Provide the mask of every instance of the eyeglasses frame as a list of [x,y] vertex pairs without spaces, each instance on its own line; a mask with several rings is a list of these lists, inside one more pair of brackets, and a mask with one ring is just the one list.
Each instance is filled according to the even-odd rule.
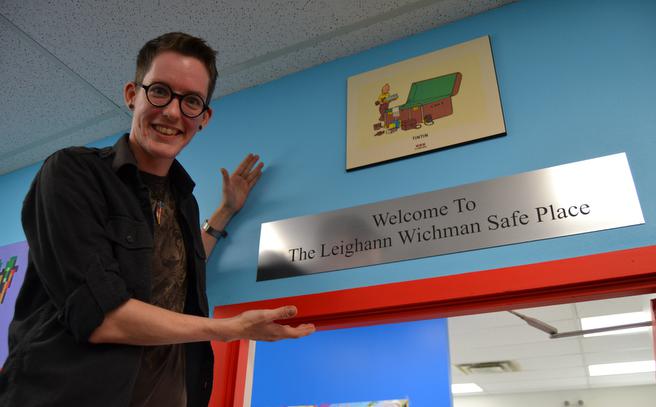
[[[168,84],[161,82],[154,82],[148,85],[142,84],[144,83],[134,82],[135,85],[140,87],[144,89],[146,98],[151,105],[158,108],[163,108],[169,105],[174,99],[178,99],[179,104],[180,108],[180,112],[185,116],[192,119],[200,116],[209,109],[209,106],[203,98],[198,95],[194,93],[181,94],[174,92]],[[155,85],[160,85],[164,86],[170,90],[171,96],[168,102],[163,105],[157,105],[152,102],[148,96],[148,89]],[[182,107],[182,101],[185,97],[191,95],[198,96],[203,103],[203,107],[199,114],[194,116],[191,116],[185,113]]]

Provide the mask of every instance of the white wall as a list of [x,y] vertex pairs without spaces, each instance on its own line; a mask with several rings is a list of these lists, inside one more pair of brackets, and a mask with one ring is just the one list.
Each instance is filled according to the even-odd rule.
[[497,395],[475,396],[464,396],[454,397],[453,407],[551,407],[564,406],[567,400],[571,406],[578,406],[577,402],[582,399],[584,407],[651,407],[656,405],[656,385],[649,386],[638,386],[607,388],[584,390],[572,390],[549,392]]

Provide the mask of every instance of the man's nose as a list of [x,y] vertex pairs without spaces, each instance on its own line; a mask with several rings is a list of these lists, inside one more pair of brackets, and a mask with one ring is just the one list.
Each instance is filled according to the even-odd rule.
[[182,116],[181,107],[181,99],[174,96],[167,106],[165,106],[162,111],[165,116],[172,118],[178,118]]

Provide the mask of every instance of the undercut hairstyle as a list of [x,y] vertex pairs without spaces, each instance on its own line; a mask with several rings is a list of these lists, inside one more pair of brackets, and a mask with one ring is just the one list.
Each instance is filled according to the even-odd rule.
[[135,82],[142,83],[144,77],[149,70],[155,57],[161,53],[167,51],[173,51],[186,56],[193,57],[201,61],[207,69],[209,76],[209,83],[206,103],[209,104],[215,87],[218,74],[216,66],[216,51],[211,48],[205,40],[180,32],[169,32],[149,41],[142,47],[138,54],[137,59],[135,78]]

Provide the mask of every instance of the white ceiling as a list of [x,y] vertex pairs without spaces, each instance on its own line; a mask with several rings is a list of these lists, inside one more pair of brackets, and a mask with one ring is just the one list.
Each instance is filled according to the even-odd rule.
[[[591,364],[597,364],[649,360],[654,360],[652,331],[621,335],[549,339],[547,334],[527,325],[524,321],[506,311],[452,318],[448,320],[453,383],[476,383],[488,394],[516,393],[638,385],[656,384],[656,373],[646,373],[590,377],[586,367]],[[650,310],[650,299],[656,295],[646,295],[527,309],[517,311],[545,322],[557,328],[559,332],[581,330],[579,319],[583,317],[646,311]],[[516,362],[520,369],[516,372],[466,375],[454,366],[463,363],[476,363],[509,360]]]
[[1,0],[0,5],[0,75],[3,96],[0,100],[0,175],[39,161],[57,149],[71,145],[81,145],[127,130],[131,118],[122,101],[122,85],[133,78],[136,54],[144,42],[168,31],[184,31],[205,38],[219,53],[219,81],[215,97],[267,82],[306,68],[352,54],[514,1],[510,0],[203,0],[197,1],[163,0],[129,1],[125,0],[91,1],[67,0],[50,1],[36,0]]

